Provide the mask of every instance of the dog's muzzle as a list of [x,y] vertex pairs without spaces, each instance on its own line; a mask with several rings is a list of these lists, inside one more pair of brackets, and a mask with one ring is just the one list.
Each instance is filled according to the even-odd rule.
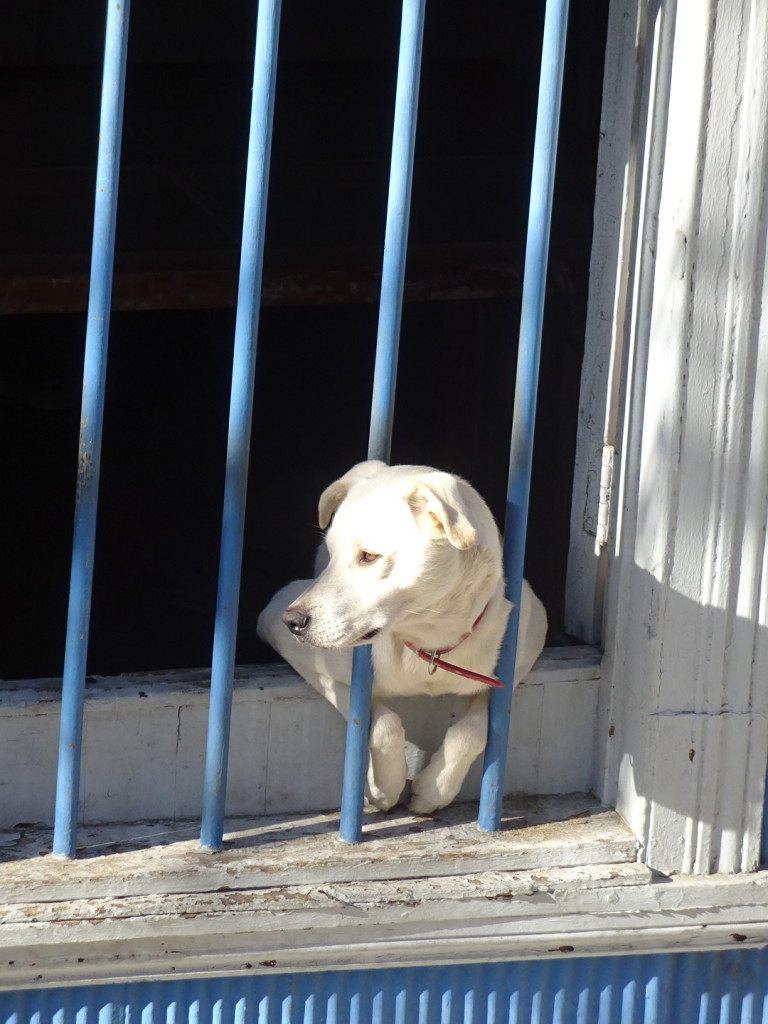
[[[307,641],[307,634],[312,623],[312,618],[310,612],[306,607],[299,605],[291,605],[282,613],[282,621],[300,641],[312,643],[312,640]],[[349,642],[345,646],[353,646],[368,643],[379,633],[380,629],[376,628],[361,636],[357,641]]]

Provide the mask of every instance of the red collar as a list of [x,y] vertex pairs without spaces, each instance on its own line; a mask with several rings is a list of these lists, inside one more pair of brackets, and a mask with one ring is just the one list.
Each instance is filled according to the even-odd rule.
[[483,609],[468,632],[463,635],[456,643],[450,646],[430,652],[417,648],[409,642],[404,640],[403,643],[421,659],[429,663],[429,675],[434,674],[438,668],[497,688],[503,687],[503,683],[491,677],[477,673],[456,665],[443,661],[441,656],[453,650],[470,637],[484,616],[489,606],[490,601]]

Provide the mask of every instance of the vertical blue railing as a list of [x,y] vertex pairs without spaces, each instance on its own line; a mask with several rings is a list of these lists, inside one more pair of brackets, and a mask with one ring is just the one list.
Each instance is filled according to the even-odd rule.
[[255,370],[275,89],[281,0],[260,0],[258,7],[254,73],[234,349],[218,592],[214,634],[210,703],[204,783],[201,845],[208,849],[219,850],[222,843],[243,542]]
[[[205,848],[220,849],[222,839],[255,369],[281,0],[264,0],[259,4],[232,385],[204,791],[201,842]],[[125,73],[130,1],[108,4],[97,181],[69,610],[65,659],[53,853],[74,856],[82,740],[83,709],[92,584]],[[480,807],[480,827],[488,832],[499,827],[518,629],[550,223],[567,20],[568,0],[547,0],[529,221],[505,533],[505,563],[509,596],[514,604],[499,664],[499,676],[509,684],[491,695],[489,736]],[[416,128],[425,0],[404,0],[403,6],[384,255],[368,457],[389,461],[390,453]],[[359,842],[368,751],[372,673],[370,646],[355,650],[342,801],[340,837],[347,842]]]
[[497,671],[505,686],[492,692],[490,698],[489,728],[482,783],[478,824],[482,831],[499,830],[508,744],[524,562],[537,393],[555,171],[569,0],[549,0],[546,5],[524,275],[504,538],[504,560],[508,598],[514,605],[507,627]]
[[[407,246],[425,8],[425,0],[403,0],[389,188],[368,453],[368,458],[389,461],[391,445],[399,339]],[[357,843],[361,839],[365,780],[368,762],[368,742],[372,689],[372,662],[370,644],[354,649],[339,833],[341,840]]]
[[90,621],[107,355],[112,283],[130,0],[108,2],[96,181],[90,286],[87,321],[73,544],[63,681],[53,851],[56,856],[71,857],[75,854],[80,775],[86,667]]

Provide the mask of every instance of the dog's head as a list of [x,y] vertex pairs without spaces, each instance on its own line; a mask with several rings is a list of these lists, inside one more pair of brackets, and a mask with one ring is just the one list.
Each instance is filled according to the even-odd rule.
[[326,531],[328,565],[316,580],[284,613],[283,620],[299,639],[322,648],[348,647],[366,643],[383,631],[408,630],[421,617],[438,617],[452,597],[468,588],[491,589],[502,575],[498,533],[487,506],[474,489],[458,477],[426,467],[390,466],[372,460],[358,465],[324,491],[319,502],[319,523]]

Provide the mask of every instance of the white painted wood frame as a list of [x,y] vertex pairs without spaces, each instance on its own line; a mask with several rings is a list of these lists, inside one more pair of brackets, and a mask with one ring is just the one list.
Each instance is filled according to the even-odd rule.
[[[762,0],[616,0],[611,6],[585,367],[582,389],[569,573],[569,628],[594,641],[602,633],[605,651],[598,733],[596,793],[622,813],[643,842],[646,863],[665,872],[697,873],[754,871],[758,863],[768,747],[768,565],[765,552],[768,503],[768,336],[766,328],[766,170],[768,158],[768,8]],[[605,515],[608,482],[603,472],[604,538],[598,537],[601,466],[605,447],[613,458],[609,516]]]

